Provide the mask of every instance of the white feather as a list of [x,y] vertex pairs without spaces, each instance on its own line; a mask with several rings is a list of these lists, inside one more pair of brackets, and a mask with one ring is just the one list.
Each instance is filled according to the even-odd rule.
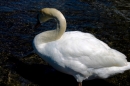
[[[126,61],[126,56],[118,51],[111,48],[105,43],[101,41],[91,34],[89,33],[85,33],[78,31],[76,31],[64,32],[66,28],[66,22],[64,16],[59,11],[55,9],[51,9],[47,8],[46,10],[42,9],[42,13],[47,16],[48,15],[57,18],[57,19],[59,22],[57,30],[44,32],[37,35],[34,39],[34,48],[37,54],[46,61],[52,66],[56,69],[60,71],[74,76],[78,82],[81,82],[86,79],[100,78],[106,78],[112,75],[119,73],[121,73],[126,70],[130,69],[130,63]],[[56,16],[59,15],[61,16]],[[59,18],[62,17],[61,19]],[[40,18],[43,19],[45,18]],[[40,20],[43,21],[45,20]],[[53,13],[54,11],[54,15]]]

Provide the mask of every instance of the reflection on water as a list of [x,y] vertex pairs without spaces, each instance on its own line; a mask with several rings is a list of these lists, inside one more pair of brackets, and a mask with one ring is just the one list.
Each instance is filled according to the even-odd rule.
[[[67,31],[75,31],[75,30],[92,33],[93,34],[98,38],[102,40],[108,44],[110,46],[122,52],[127,56],[129,61],[130,61],[130,15],[129,7],[130,9],[130,4],[129,0],[123,0],[119,1],[113,0],[3,0],[5,1],[0,1],[0,46],[1,57],[3,54],[1,53],[7,53],[9,52],[17,56],[22,57],[26,55],[28,53],[32,51],[32,46],[31,44],[33,39],[35,35],[43,31],[55,28],[55,21],[51,20],[44,24],[39,28],[36,30],[31,29],[36,22],[36,16],[38,11],[42,8],[47,7],[51,7],[59,9],[64,15],[67,21]],[[119,82],[112,82],[117,84]],[[125,82],[130,85],[127,81]],[[124,74],[125,78],[126,79],[126,77]]]

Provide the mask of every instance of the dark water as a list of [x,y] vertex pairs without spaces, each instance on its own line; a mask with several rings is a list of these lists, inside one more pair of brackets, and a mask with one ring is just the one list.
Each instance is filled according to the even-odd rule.
[[[114,38],[112,39],[118,40],[118,34],[123,34],[120,36],[124,36],[128,41],[129,37],[129,28],[130,30],[129,23],[130,20],[129,11],[128,7],[125,5],[129,3],[124,3],[124,9],[122,4],[117,1],[116,3],[115,2],[101,0],[92,2],[83,1],[75,0],[47,0],[49,1],[43,0],[3,0],[5,1],[0,1],[1,7],[0,5],[0,10],[1,14],[0,16],[1,22],[0,20],[1,25],[0,27],[1,39],[0,39],[2,42],[0,47],[0,51],[7,50],[8,47],[10,51],[18,55],[23,54],[23,55],[29,52],[29,48],[31,47],[30,43],[33,39],[34,35],[45,30],[55,28],[55,23],[56,22],[52,21],[42,25],[44,26],[40,28],[35,31],[32,28],[35,23],[36,23],[36,19],[37,11],[41,9],[41,8],[50,7],[56,8],[60,10],[64,15],[67,21],[67,30],[77,30],[86,32],[90,32],[100,37],[105,35],[111,39],[112,35],[109,34],[113,33]],[[115,4],[119,4],[119,11]],[[28,47],[24,45],[25,44],[29,45],[28,46]],[[6,44],[7,48],[4,48]],[[102,31],[102,33],[98,32]],[[98,34],[96,34],[96,33],[100,33]],[[121,7],[122,6],[123,10]],[[107,30],[109,31],[104,31]],[[110,32],[113,31],[115,32]]]
[[[56,22],[52,20],[47,22],[41,26],[41,27],[36,30],[32,29],[32,28],[36,22],[36,17],[37,13],[41,8],[50,7],[56,8],[61,11],[64,15],[67,21],[67,31],[73,31],[77,30],[79,31],[88,32],[94,34],[96,37],[105,42],[110,46],[122,52],[127,56],[129,61],[130,61],[130,1],[128,0],[117,1],[115,0],[4,0],[0,1],[0,48],[1,56],[3,55],[2,53],[6,54],[7,53],[12,53],[12,54],[20,57],[20,58],[25,56],[30,52],[33,50],[31,44],[33,39],[35,35],[43,31],[55,28],[56,27],[55,23]],[[127,84],[129,84],[126,79]]]

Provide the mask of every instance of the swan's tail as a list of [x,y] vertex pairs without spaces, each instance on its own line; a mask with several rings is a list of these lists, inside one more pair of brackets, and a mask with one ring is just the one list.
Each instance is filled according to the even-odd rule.
[[111,49],[111,53],[113,57],[113,59],[115,62],[113,63],[116,63],[115,66],[120,66],[118,67],[122,66],[125,66],[127,63],[127,58],[126,60],[127,57],[122,53],[114,49]]
[[98,77],[103,78],[108,78],[110,76],[120,73],[122,73],[127,70],[130,70],[130,62],[127,62],[126,66],[118,67],[110,67],[97,69],[96,68],[95,73]]

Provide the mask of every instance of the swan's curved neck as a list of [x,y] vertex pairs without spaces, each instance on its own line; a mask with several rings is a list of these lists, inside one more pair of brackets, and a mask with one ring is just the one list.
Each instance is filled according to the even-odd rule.
[[[56,35],[56,39],[58,39],[62,36],[66,29],[66,21],[64,17],[61,13],[57,12],[58,13],[54,13],[56,14],[54,15],[57,22]],[[58,14],[59,14],[59,15],[58,16]]]
[[34,41],[38,44],[41,44],[53,41],[60,39],[64,32],[65,32],[66,28],[66,21],[64,17],[60,11],[56,10],[52,11],[51,12],[52,17],[56,20],[57,24],[57,28],[55,30],[51,30],[47,31],[41,33],[36,36]]

